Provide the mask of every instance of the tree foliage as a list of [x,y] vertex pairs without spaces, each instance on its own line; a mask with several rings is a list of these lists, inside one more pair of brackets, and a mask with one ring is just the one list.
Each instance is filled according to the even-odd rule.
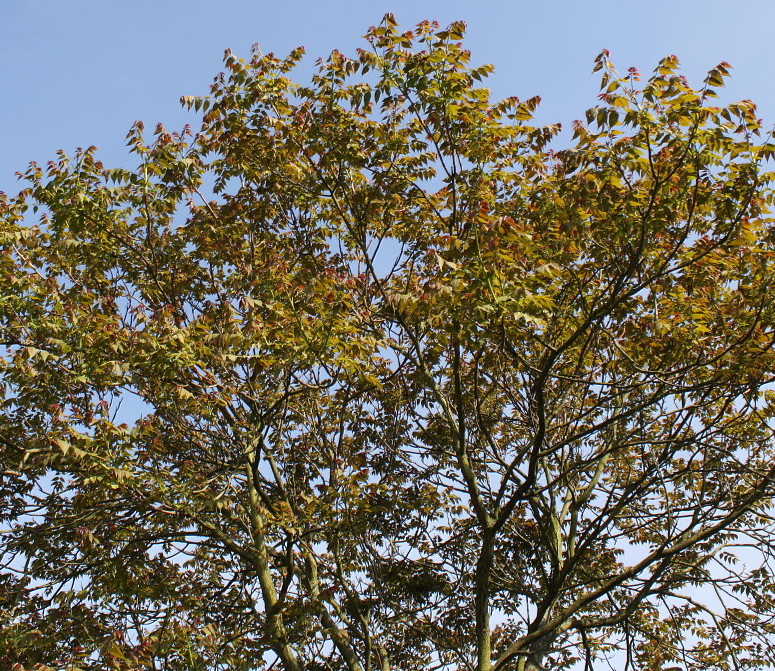
[[620,77],[603,52],[595,63],[603,82],[599,101],[562,149],[552,148],[560,127],[533,124],[538,99],[493,101],[480,83],[493,68],[470,66],[462,26],[425,23],[403,33],[389,14],[353,58],[334,51],[304,86],[289,79],[303,51],[281,58],[255,50],[245,61],[229,53],[209,96],[182,101],[203,115],[199,132],[144,134],[139,122],[127,136],[137,169],[105,169],[91,148],[23,173],[28,186],[0,202],[1,517],[0,654],[4,668],[380,670],[504,671],[615,666],[632,669],[741,669],[773,664],[773,545],[775,269],[771,179],[764,166],[774,151],[750,101],[713,106],[729,66],[720,64],[696,90],[679,73],[676,57],[665,58],[643,84],[634,69]]

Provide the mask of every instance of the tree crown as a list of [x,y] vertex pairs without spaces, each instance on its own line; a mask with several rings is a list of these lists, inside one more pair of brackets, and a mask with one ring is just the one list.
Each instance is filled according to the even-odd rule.
[[[640,669],[757,668],[774,660],[766,641],[772,630],[773,358],[774,327],[772,176],[764,167],[775,149],[749,101],[713,106],[730,66],[722,63],[694,90],[667,56],[643,84],[633,69],[619,76],[604,52],[594,63],[602,78],[599,104],[574,126],[572,147],[552,147],[560,127],[533,125],[538,99],[493,101],[481,83],[493,68],[470,65],[461,22],[444,28],[427,21],[403,33],[389,14],[353,58],[334,51],[304,86],[289,79],[304,51],[281,58],[255,50],[246,60],[229,53],[208,97],[182,99],[203,116],[201,130],[172,133],[159,126],[149,141],[138,122],[127,137],[137,169],[104,169],[91,148],[23,173],[29,187],[0,201],[0,303],[3,532],[0,647],[8,663],[84,668],[255,669],[278,664],[287,670],[466,669],[497,671],[563,668],[610,658]],[[142,412],[121,412],[121,402],[138,404]]]

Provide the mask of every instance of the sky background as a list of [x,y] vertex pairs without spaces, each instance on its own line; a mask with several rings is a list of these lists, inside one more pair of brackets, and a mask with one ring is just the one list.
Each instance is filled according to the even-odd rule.
[[297,45],[305,45],[308,55],[297,77],[306,78],[315,59],[337,48],[347,54],[363,44],[362,35],[389,10],[407,28],[425,18],[447,23],[461,18],[469,24],[467,42],[474,63],[493,63],[497,69],[489,84],[496,97],[541,95],[543,102],[540,121],[570,123],[595,103],[599,85],[591,72],[594,57],[606,47],[620,72],[633,66],[648,74],[664,55],[677,54],[690,81],[699,86],[706,71],[722,60],[735,66],[723,100],[753,98],[766,122],[775,123],[774,47],[775,0],[749,0],[739,3],[717,0],[585,0],[415,0],[370,1],[245,0],[0,0],[0,191],[13,192],[22,187],[13,175],[31,161],[46,162],[61,148],[70,153],[78,146],[96,145],[106,166],[133,165],[123,140],[131,124],[139,119],[152,129],[158,121],[175,131],[198,118],[180,109],[180,95],[205,95],[213,76],[220,70],[225,47],[245,56],[255,41],[265,51],[284,55]]

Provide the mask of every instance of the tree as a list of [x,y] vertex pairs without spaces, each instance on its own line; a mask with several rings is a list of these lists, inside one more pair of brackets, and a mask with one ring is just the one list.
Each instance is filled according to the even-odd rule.
[[138,169],[104,169],[91,148],[26,171],[27,189],[1,200],[2,494],[0,656],[7,667],[105,669],[463,670],[492,671],[581,668],[741,669],[773,664],[773,566],[775,269],[771,179],[764,166],[775,150],[749,102],[712,106],[729,66],[713,68],[700,91],[690,87],[669,56],[642,85],[635,69],[620,77],[603,52],[594,66],[602,75],[601,103],[576,124],[571,148],[551,149],[560,127],[531,124],[539,99],[493,101],[479,83],[493,68],[470,66],[460,23],[401,32],[389,14],[353,59],[334,51],[304,86],[288,78],[303,51],[281,58],[255,50],[247,61],[228,53],[209,97],[183,100],[203,115],[201,131],[172,134],[160,126],[148,142],[138,122],[127,138]]

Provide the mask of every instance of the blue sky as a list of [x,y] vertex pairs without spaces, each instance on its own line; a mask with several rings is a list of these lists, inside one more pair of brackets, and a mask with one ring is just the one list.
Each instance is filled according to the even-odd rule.
[[750,98],[757,102],[766,121],[775,122],[774,54],[772,29],[775,24],[775,0],[749,0],[739,3],[717,0],[585,0],[423,0],[329,1],[295,0],[0,0],[0,74],[4,86],[0,113],[0,190],[13,192],[20,186],[13,175],[31,160],[47,161],[59,147],[70,153],[77,146],[96,145],[106,165],[130,164],[123,139],[131,123],[140,118],[150,127],[161,121],[173,130],[197,118],[180,110],[179,96],[203,94],[220,67],[223,50],[228,47],[243,56],[255,41],[267,52],[285,53],[301,43],[308,48],[307,70],[314,59],[338,48],[346,53],[360,45],[363,32],[390,10],[407,27],[426,17],[445,23],[461,18],[469,24],[467,43],[475,62],[491,62],[497,69],[489,84],[496,95],[541,96],[544,100],[540,120],[570,122],[595,103],[598,82],[590,73],[594,56],[606,47],[620,71],[632,65],[648,73],[662,56],[674,53],[682,60],[684,73],[698,85],[706,70],[725,59],[735,67],[724,99]]

